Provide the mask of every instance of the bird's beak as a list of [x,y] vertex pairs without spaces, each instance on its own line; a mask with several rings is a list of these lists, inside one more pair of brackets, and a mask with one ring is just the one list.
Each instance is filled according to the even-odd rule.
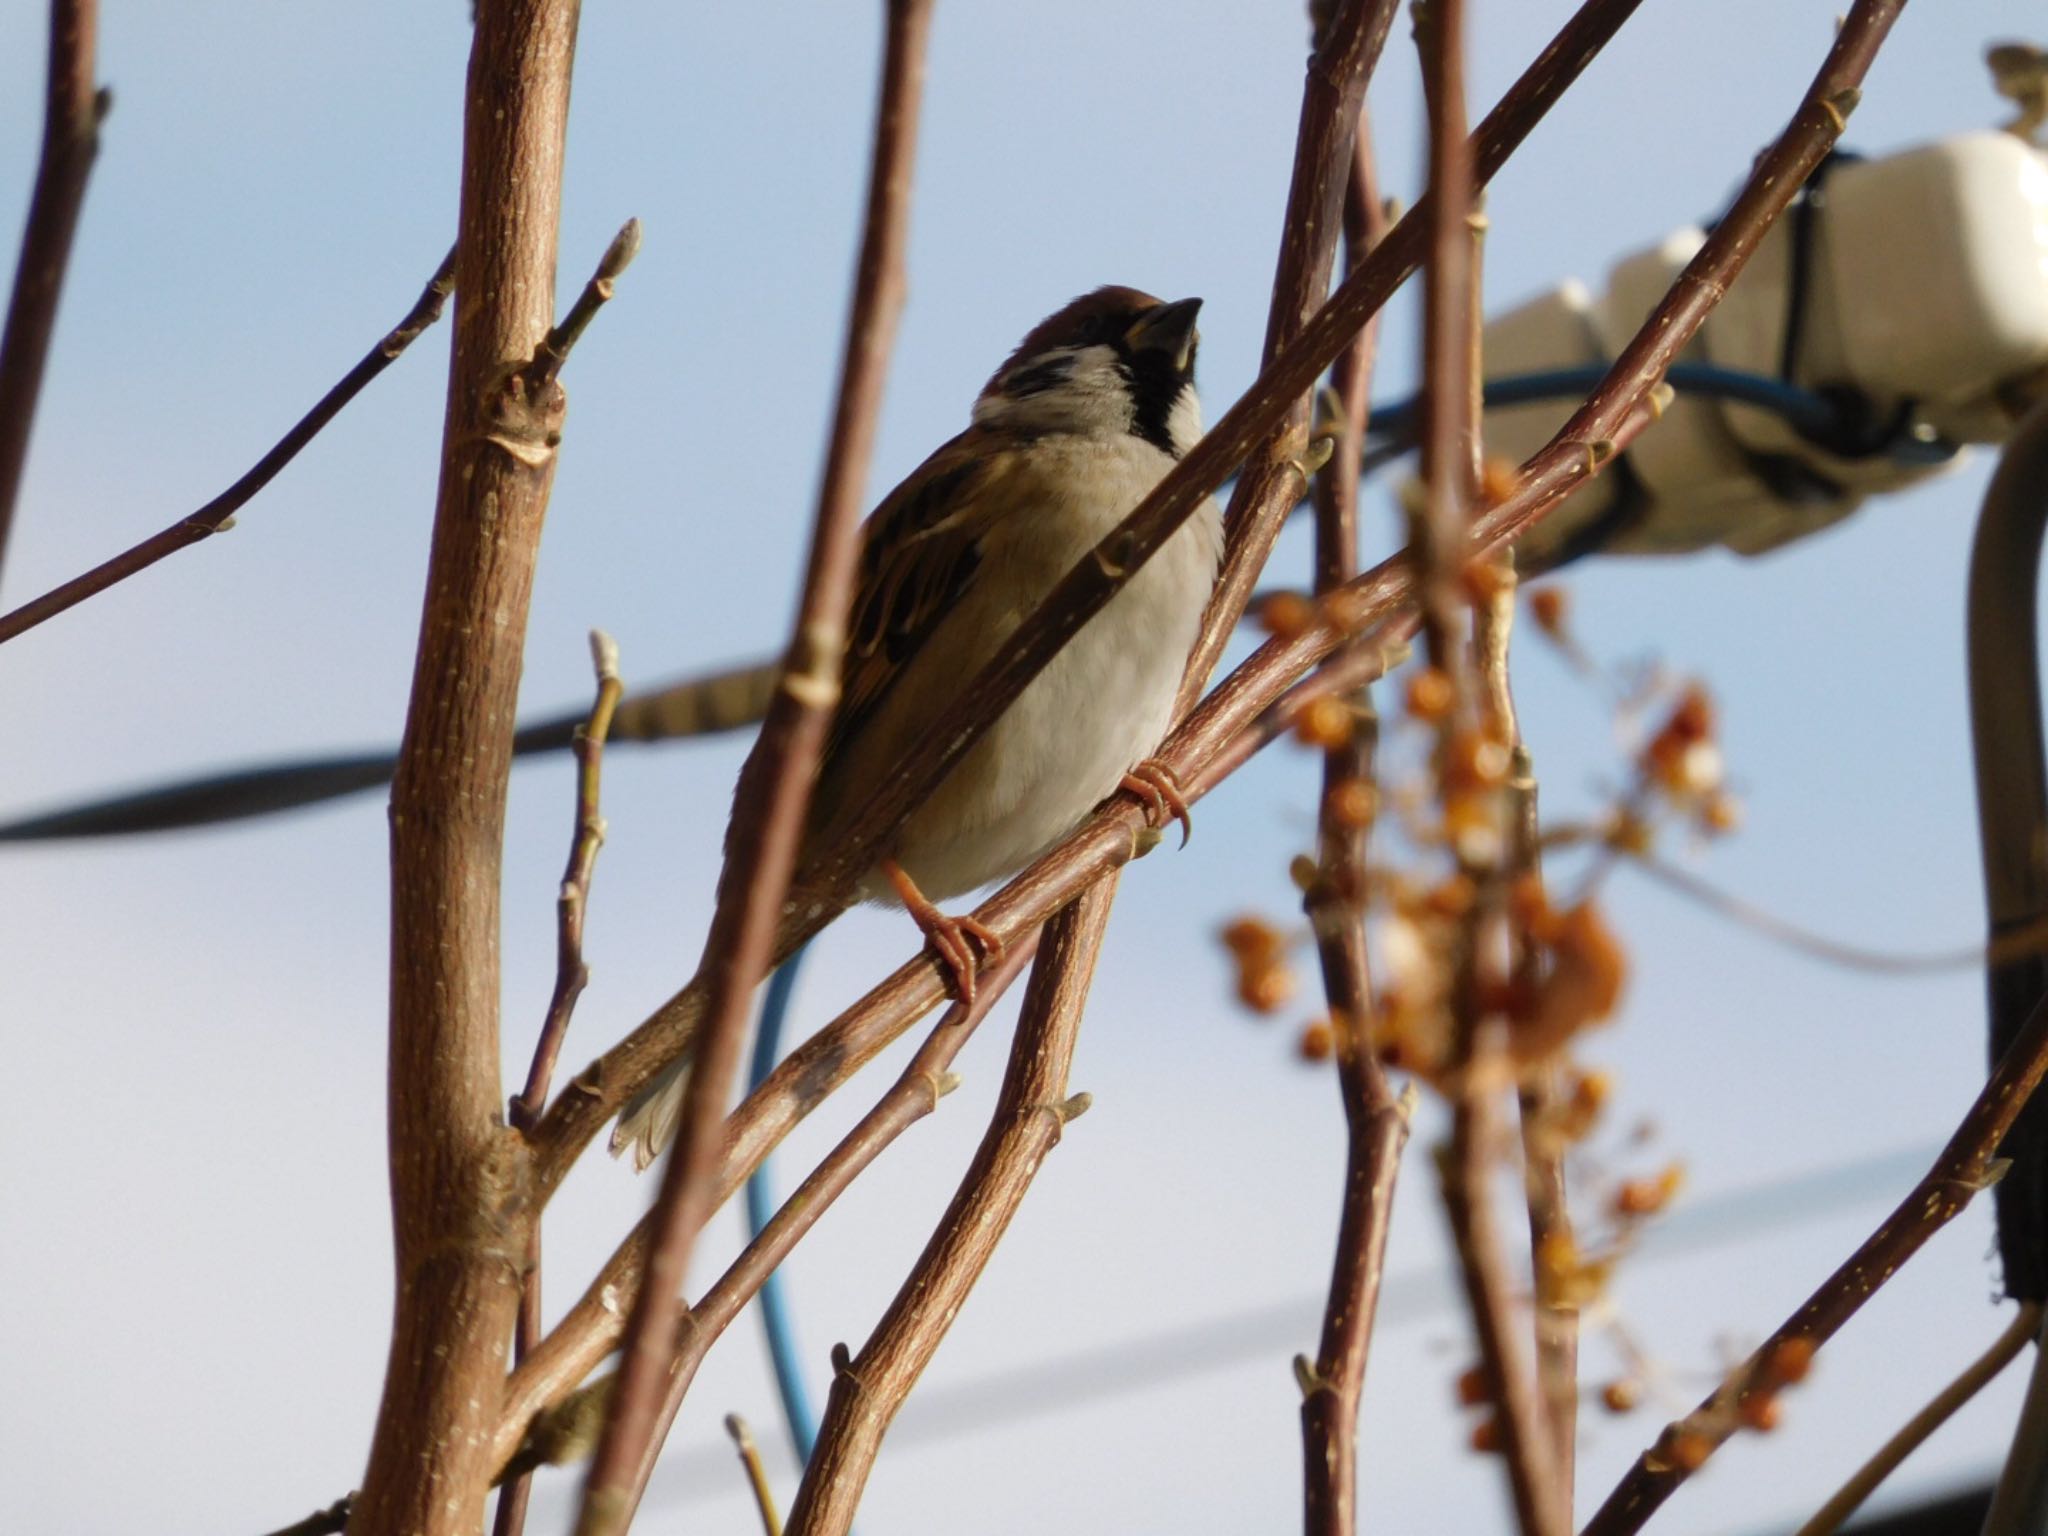
[[1198,297],[1158,305],[1135,321],[1125,334],[1126,344],[1135,351],[1157,351],[1171,358],[1177,371],[1184,374],[1190,370],[1197,340],[1196,318],[1203,301]]

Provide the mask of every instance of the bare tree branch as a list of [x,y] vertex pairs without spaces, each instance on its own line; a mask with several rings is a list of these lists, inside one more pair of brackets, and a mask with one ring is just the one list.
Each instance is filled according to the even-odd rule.
[[2039,1335],[2042,1311],[2038,1304],[2023,1303],[1993,1344],[1944,1387],[1872,1455],[1818,1511],[1795,1532],[1793,1536],[1832,1536],[1903,1461],[1995,1378]]
[[[1557,1497],[1566,1526],[1572,1519],[1578,1399],[1578,1303],[1559,1293],[1559,1262],[1577,1250],[1566,1190],[1565,1141],[1556,1126],[1562,1073],[1558,1063],[1537,1066],[1518,1087],[1525,1201],[1534,1279],[1533,1309],[1539,1405],[1548,1423]],[[1525,880],[1541,890],[1538,788],[1527,748],[1522,741],[1507,684],[1506,649],[1514,602],[1512,582],[1494,596],[1492,616],[1480,616],[1481,666],[1498,683],[1496,713],[1510,748],[1506,879],[1511,893]],[[1510,988],[1518,996],[1532,996],[1542,980],[1543,953],[1510,902]]]
[[525,1145],[501,1120],[498,944],[504,807],[529,596],[566,400],[558,383],[527,374],[551,328],[562,161],[578,13],[577,0],[505,0],[478,13],[467,79],[455,331],[439,491],[412,696],[392,799],[392,947],[389,1130],[397,1287],[390,1358],[364,1482],[350,1523],[353,1536],[466,1536],[481,1525],[506,1346],[517,1314],[530,1213]]
[[235,516],[369,384],[438,319],[454,280],[456,253],[451,251],[404,319],[375,346],[245,474],[208,503],[131,548],[0,617],[0,643],[4,643],[189,546],[231,527]]
[[[1352,173],[1353,147],[1365,94],[1383,49],[1399,0],[1330,0],[1321,6],[1304,86],[1293,171],[1262,358],[1269,365],[1298,334],[1328,296]],[[1184,714],[1201,694],[1244,610],[1286,517],[1308,486],[1303,457],[1308,447],[1311,396],[1299,395],[1245,463],[1227,512],[1225,559],[1182,683],[1175,715]]]
[[[1373,1004],[1365,929],[1368,819],[1356,813],[1355,797],[1374,795],[1378,723],[1362,690],[1351,740],[1326,752],[1320,805],[1318,874],[1303,902],[1314,934],[1330,1017],[1347,1138],[1345,1191],[1317,1357],[1297,1357],[1297,1373],[1303,1389],[1304,1525],[1308,1536],[1351,1536],[1356,1529],[1358,1411],[1382,1276],[1396,1175],[1412,1117],[1412,1093],[1396,1099],[1372,1049]],[[1335,452],[1315,482],[1316,590],[1327,594],[1351,578],[1358,569],[1358,490],[1377,322],[1367,324],[1333,369],[1337,435]],[[1377,193],[1367,116],[1361,111],[1343,212],[1347,266],[1354,271],[1385,231],[1386,217]]]
[[844,1536],[889,1423],[929,1361],[1013,1217],[1044,1156],[1057,1144],[1067,1123],[1087,1108],[1087,1095],[1067,1096],[1067,1078],[1089,982],[1114,893],[1113,878],[1095,883],[1049,923],[1031,977],[1005,1079],[987,1130],[960,1188],[902,1288],[858,1356],[836,1355],[837,1371],[815,1451],[807,1467],[786,1528],[790,1536]]
[[51,0],[42,145],[5,326],[0,335],[0,566],[4,561],[62,287],[90,172],[98,150],[99,128],[111,106],[111,92],[96,88],[97,0]]
[[[799,888],[828,897],[843,890],[873,863],[882,844],[1063,646],[1189,518],[1232,468],[1258,450],[1294,405],[1406,277],[1420,254],[1428,214],[1420,208],[1401,223],[1262,372],[1253,385],[1126,519],[1077,565],[961,693],[875,801],[863,823],[797,876]],[[1640,0],[1589,0],[1481,127],[1475,152],[1482,177],[1498,167]]]
[[[1424,272],[1423,339],[1425,398],[1421,453],[1424,501],[1410,525],[1415,587],[1430,665],[1449,682],[1452,704],[1439,723],[1436,761],[1446,826],[1456,806],[1448,767],[1459,744],[1482,731],[1464,572],[1479,471],[1478,262],[1475,189],[1465,135],[1464,7],[1461,0],[1429,0],[1416,9],[1416,30],[1429,123],[1430,258]],[[1500,894],[1497,855],[1478,863],[1459,846],[1458,861],[1481,889],[1449,960],[1453,1040],[1448,1076],[1453,1085],[1452,1134],[1439,1156],[1443,1201],[1473,1322],[1480,1374],[1520,1528],[1528,1536],[1566,1536],[1570,1513],[1559,1510],[1549,1438],[1512,1325],[1512,1283],[1491,1204],[1490,1176],[1495,1152],[1498,1028],[1483,1018],[1479,1001],[1480,939]]]
[[[575,819],[569,854],[557,901],[557,974],[524,1088],[509,1103],[507,1122],[523,1136],[529,1135],[544,1106],[552,1073],[578,999],[589,983],[589,967],[583,956],[583,931],[589,888],[606,831],[600,800],[602,759],[605,743],[623,688],[615,642],[600,629],[589,635],[598,688],[586,723],[578,729],[572,745],[577,762]],[[537,1215],[531,1222],[513,1354],[514,1368],[539,1344],[542,1334],[541,1221]],[[532,1486],[529,1470],[510,1476],[501,1487],[494,1515],[494,1536],[521,1536]],[[611,280],[602,269],[592,285]],[[551,352],[544,342],[541,355]]]
[[746,1472],[766,1536],[782,1536],[782,1530],[773,1495],[756,1442],[744,1418],[735,1413],[727,1415],[724,1423]]
[[660,1441],[666,1435],[697,1372],[713,1344],[778,1266],[847,1188],[903,1131],[935,1110],[939,1101],[958,1084],[949,1066],[982,1021],[1035,956],[1039,944],[1035,936],[1004,956],[982,977],[973,1003],[955,1003],[940,1019],[894,1085],[802,1183],[682,1321],[655,1436],[637,1471],[631,1497],[636,1506],[652,1473]]
[[[1495,552],[1585,483],[1661,409],[1660,372],[1682,348],[1841,130],[1840,108],[1831,115],[1811,92],[1781,140],[1754,168],[1741,196],[1572,422],[1529,464],[1516,492],[1481,517],[1471,537],[1470,558]],[[1406,557],[1395,557],[1346,584],[1326,607],[1332,611],[1298,634],[1271,639],[1217,687],[1173,732],[1157,756],[1197,800],[1274,738],[1313,698],[1352,690],[1382,674],[1391,650],[1412,623]],[[834,1070],[853,1071],[943,998],[938,969],[922,956],[907,961],[815,1038],[818,1058],[799,1048],[778,1072],[779,1091],[731,1155],[735,1167],[748,1167],[824,1094],[798,1075],[830,1054]],[[541,1195],[557,1186],[580,1149],[689,1037],[701,1007],[702,990],[688,987],[586,1071],[551,1106],[536,1136],[536,1188]],[[1144,814],[1123,799],[1106,807],[978,908],[974,915],[1013,945],[1106,872],[1137,855]],[[584,1313],[577,1328],[559,1327],[528,1366],[546,1366],[565,1391],[609,1351],[602,1320]],[[1568,53],[1577,65],[1631,10],[1615,1],[1582,9],[1543,57]],[[1876,43],[1859,25],[1836,40],[1855,74],[1824,71],[1822,86],[1836,94],[1867,68]],[[1374,265],[1371,257],[1338,292],[1349,292]],[[1308,671],[1341,651],[1315,679],[1300,681]],[[1540,97],[1542,92],[1518,86],[1509,99]]]
[[863,239],[838,397],[799,612],[779,689],[741,779],[728,838],[726,867],[699,971],[706,984],[705,1025],[684,1093],[676,1138],[658,1198],[647,1275],[634,1304],[610,1418],[587,1482],[577,1530],[584,1536],[614,1536],[630,1519],[634,1474],[653,1442],[690,1253],[710,1209],[719,1170],[720,1135],[753,992],[772,963],[815,770],[838,697],[845,628],[858,559],[859,527],[886,366],[903,301],[909,201],[932,0],[890,0]]
[[1655,1445],[1645,1450],[1586,1526],[1582,1536],[1623,1536],[1636,1531],[1742,1424],[1741,1409],[1748,1399],[1774,1392],[1795,1377],[1786,1369],[1786,1359],[1809,1360],[1928,1240],[1996,1179],[1994,1160],[2001,1141],[2048,1071],[2048,1001],[2038,1005],[1926,1175],[1842,1265],[1689,1416],[1668,1426]]
[[[811,899],[778,940],[777,954],[790,952],[840,908],[830,892],[873,862],[874,851],[955,761],[980,734],[1064,642],[1179,525],[1349,342],[1414,268],[1421,248],[1421,227],[1412,211],[1324,305],[1301,334],[1107,542],[1107,558],[1084,560],[969,688],[887,794],[877,797],[863,822],[811,871],[798,871],[797,884]],[[1290,640],[1272,642],[1219,688],[1171,739],[1183,760],[1160,759],[1184,781],[1194,764],[1262,712],[1282,691],[1356,632],[1394,617],[1405,600],[1405,565],[1397,558],[1345,586],[1337,614]],[[538,1195],[544,1200],[602,1125],[684,1050],[703,1015],[704,987],[694,979],[557,1097],[536,1135]],[[1587,0],[1481,126],[1475,149],[1483,168],[1497,168],[1642,0]],[[1492,548],[1541,516],[1600,467],[1576,441],[1559,440],[1548,472],[1498,511],[1501,522],[1483,548]],[[1657,375],[1637,380],[1634,371],[1612,377],[1598,399],[1605,440],[1624,441],[1649,419],[1638,407]],[[1130,858],[1130,823],[1091,821],[1103,857]],[[1075,863],[1065,901],[1109,865]],[[1702,309],[1659,355],[1668,362],[1705,316]],[[941,969],[928,958],[920,962],[932,986],[919,994],[936,1000]],[[1036,912],[1025,926],[1036,927],[1053,909]],[[1363,665],[1377,642],[1367,638]],[[1076,849],[1086,830],[1063,846]]]

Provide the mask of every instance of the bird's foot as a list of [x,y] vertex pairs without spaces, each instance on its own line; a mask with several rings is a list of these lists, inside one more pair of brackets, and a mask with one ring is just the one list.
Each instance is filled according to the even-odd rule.
[[950,917],[924,896],[907,872],[893,860],[884,860],[883,869],[910,916],[923,933],[940,962],[951,974],[959,1001],[970,1004],[975,1000],[979,963],[976,948],[990,961],[1000,960],[1006,947],[997,932],[970,915]]
[[1179,821],[1183,833],[1181,846],[1185,847],[1191,837],[1192,825],[1190,809],[1177,777],[1164,763],[1155,758],[1146,758],[1121,777],[1120,788],[1136,797],[1146,809],[1148,822],[1156,829],[1162,829],[1170,821]]

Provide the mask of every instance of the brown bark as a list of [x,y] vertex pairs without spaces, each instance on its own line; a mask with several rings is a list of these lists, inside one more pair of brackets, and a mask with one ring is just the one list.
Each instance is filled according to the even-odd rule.
[[508,0],[480,7],[468,70],[454,336],[439,492],[412,696],[391,804],[392,930],[389,1126],[396,1274],[393,1334],[379,1418],[351,1527],[356,1536],[468,1536],[481,1522],[506,1351],[519,1301],[529,1219],[525,1149],[501,1119],[498,938],[503,815],[528,602],[565,402],[559,384],[527,375],[552,318],[561,169],[578,10],[575,0]]

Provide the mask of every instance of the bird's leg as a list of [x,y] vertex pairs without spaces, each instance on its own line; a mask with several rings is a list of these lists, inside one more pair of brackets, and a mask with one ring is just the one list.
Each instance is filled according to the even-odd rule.
[[952,973],[958,998],[966,1004],[975,1000],[978,963],[973,949],[977,944],[988,960],[1000,959],[1005,949],[999,934],[972,916],[949,917],[923,895],[910,875],[894,859],[884,859],[881,867],[906,909],[925,936],[942,964]]
[[1192,826],[1190,809],[1175,773],[1157,758],[1146,758],[1121,777],[1120,788],[1132,794],[1145,806],[1150,824],[1160,829],[1169,821],[1178,821],[1182,827],[1184,848],[1191,837]]

